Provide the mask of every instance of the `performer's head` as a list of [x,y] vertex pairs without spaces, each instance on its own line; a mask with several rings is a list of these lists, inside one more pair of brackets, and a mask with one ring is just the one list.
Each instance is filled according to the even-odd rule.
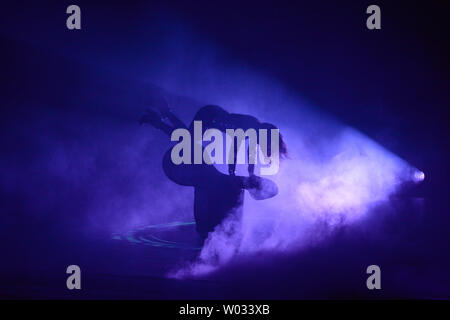
[[214,128],[224,132],[227,128],[231,128],[229,121],[230,114],[222,108],[218,106],[214,105],[206,105],[198,110],[194,117],[194,118],[190,125],[190,129],[193,130],[193,121],[202,121],[202,129],[205,130],[212,128]]

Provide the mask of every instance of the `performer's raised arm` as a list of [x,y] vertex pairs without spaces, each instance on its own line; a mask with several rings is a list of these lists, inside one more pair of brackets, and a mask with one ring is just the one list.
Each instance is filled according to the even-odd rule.
[[162,118],[162,121],[169,121],[174,129],[183,128],[187,128],[187,127],[172,111],[169,107],[169,106],[165,98],[161,97],[161,98],[156,101],[155,101],[154,105],[158,110],[161,114]]
[[164,132],[170,137],[174,129],[173,127],[164,122],[163,121],[160,114],[152,110],[147,110],[141,118],[139,122],[141,125],[145,123],[149,124],[158,129]]

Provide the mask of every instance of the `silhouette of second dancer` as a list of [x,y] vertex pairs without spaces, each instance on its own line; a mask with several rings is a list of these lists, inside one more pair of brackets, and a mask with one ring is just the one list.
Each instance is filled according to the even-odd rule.
[[[244,190],[250,190],[255,199],[266,199],[274,196],[279,192],[276,184],[270,180],[261,178],[254,174],[254,165],[248,165],[249,177],[235,176],[235,165],[229,165],[229,174],[224,174],[217,170],[213,165],[204,163],[200,164],[174,164],[171,158],[171,147],[163,156],[163,169],[168,178],[179,185],[194,187],[194,215],[196,223],[197,232],[204,239],[226,218],[233,214],[238,220],[242,213],[244,197]],[[255,129],[262,128],[276,128],[269,124],[262,124],[255,118],[247,115],[231,114],[218,106],[208,105],[199,109],[191,123],[188,127],[170,111],[166,103],[156,107],[159,112],[148,109],[139,122],[149,124],[171,136],[173,130],[180,128],[188,129],[192,136],[194,132],[194,121],[202,121],[203,131],[212,128],[225,132],[226,129],[241,128],[245,130],[251,127]],[[280,155],[286,155],[286,148],[280,134]]]

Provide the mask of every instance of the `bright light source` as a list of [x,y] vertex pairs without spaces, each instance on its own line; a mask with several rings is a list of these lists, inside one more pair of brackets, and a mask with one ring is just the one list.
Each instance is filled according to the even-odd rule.
[[421,170],[416,170],[414,173],[414,174],[413,178],[415,182],[420,182],[424,180],[425,179],[425,175],[424,172],[420,171]]

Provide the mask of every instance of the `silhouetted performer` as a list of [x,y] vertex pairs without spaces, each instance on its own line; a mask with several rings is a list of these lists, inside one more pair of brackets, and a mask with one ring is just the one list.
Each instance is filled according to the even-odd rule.
[[[194,187],[194,214],[197,230],[202,238],[206,238],[209,233],[227,217],[232,213],[238,220],[241,216],[245,189],[251,190],[255,193],[264,186],[261,181],[265,180],[264,198],[269,198],[274,196],[278,193],[278,189],[272,181],[255,176],[252,171],[250,177],[234,176],[234,166],[229,166],[229,175],[223,174],[212,165],[206,164],[195,164],[191,158],[191,164],[183,164],[176,165],[171,161],[171,147],[163,157],[163,168],[166,175],[174,182],[181,185]],[[217,106],[209,105],[201,108],[195,115],[189,127],[188,127],[171,112],[165,104],[158,107],[160,113],[150,110],[142,117],[140,123],[148,123],[164,132],[170,137],[174,129],[184,128],[190,131],[191,137],[194,137],[194,121],[202,121],[202,130],[205,131],[210,128],[214,128],[223,132],[227,129],[239,127],[236,117],[231,115],[223,109]],[[256,119],[248,120],[256,125],[258,123]],[[191,145],[191,151],[195,147]]]

